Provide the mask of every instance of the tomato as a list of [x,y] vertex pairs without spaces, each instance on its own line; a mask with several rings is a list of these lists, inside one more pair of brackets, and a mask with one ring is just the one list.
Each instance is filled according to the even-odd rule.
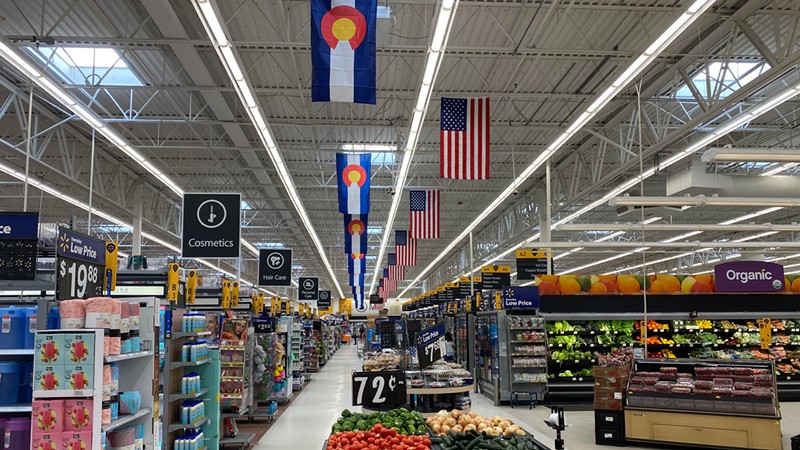
[[421,442],[422,444],[428,447],[430,447],[432,444],[431,440],[427,438],[425,438],[421,440]]

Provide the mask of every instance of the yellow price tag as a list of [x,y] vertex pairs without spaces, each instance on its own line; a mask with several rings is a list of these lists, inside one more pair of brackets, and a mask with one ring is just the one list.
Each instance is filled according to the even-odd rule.
[[239,303],[239,282],[235,280],[232,285],[231,298],[231,302],[233,307],[238,307]]
[[116,288],[118,254],[119,246],[117,242],[110,241],[106,241],[106,259],[105,266],[106,284],[103,286],[104,290],[115,290]]
[[768,318],[758,319],[758,325],[760,333],[760,341],[761,349],[766,350],[771,346],[772,342],[772,333],[771,320]]
[[231,281],[225,278],[223,278],[221,282],[222,284],[222,292],[221,307],[224,309],[229,309],[231,306]]
[[186,304],[190,305],[195,303],[196,294],[198,278],[196,268],[188,271],[187,275],[186,294]]
[[167,300],[171,302],[178,302],[179,273],[179,263],[168,263],[167,280]]

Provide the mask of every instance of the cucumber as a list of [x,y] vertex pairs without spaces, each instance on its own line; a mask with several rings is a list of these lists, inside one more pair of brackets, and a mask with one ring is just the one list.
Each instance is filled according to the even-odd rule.
[[467,450],[471,450],[476,447],[478,443],[482,441],[484,439],[481,437],[475,437],[467,444],[466,449]]
[[453,441],[447,434],[441,436],[442,441],[447,447],[454,445]]
[[459,442],[456,442],[456,447],[457,445],[458,450],[467,450],[467,448],[461,441],[457,441]]
[[433,444],[439,444],[443,442],[443,440],[441,437],[437,436],[430,436],[429,439]]

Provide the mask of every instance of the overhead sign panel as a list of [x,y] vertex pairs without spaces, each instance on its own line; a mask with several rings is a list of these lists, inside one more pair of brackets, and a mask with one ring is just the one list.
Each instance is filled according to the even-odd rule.
[[38,245],[38,213],[10,212],[2,212],[0,216],[0,280],[34,280],[36,273],[36,260]]
[[534,280],[536,275],[542,275],[547,274],[548,254],[546,250],[540,249],[518,249],[516,252],[517,276],[517,280]]
[[102,295],[106,253],[105,241],[64,228],[59,228],[56,246],[56,300],[94,297]]
[[780,292],[785,290],[784,267],[779,264],[762,261],[734,261],[715,265],[715,292]]
[[277,250],[267,249],[260,249],[259,254],[259,266],[258,285],[263,286],[291,286],[292,250],[288,249]]
[[483,266],[481,270],[482,274],[482,287],[487,290],[500,289],[504,287],[510,286],[510,266],[499,266],[495,265],[493,266]]
[[240,254],[241,194],[221,193],[184,193],[183,207],[182,257],[190,258],[238,258]]
[[318,292],[317,308],[321,310],[330,310],[332,301],[331,296],[331,291],[327,290],[323,291],[322,290]]
[[319,290],[318,277],[299,277],[299,294],[298,296],[299,300],[318,300],[318,292]]

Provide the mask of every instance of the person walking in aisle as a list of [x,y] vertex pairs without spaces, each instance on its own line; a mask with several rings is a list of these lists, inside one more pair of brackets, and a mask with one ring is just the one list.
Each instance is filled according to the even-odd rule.
[[455,352],[453,338],[451,332],[446,332],[445,337],[445,361],[450,362],[454,362]]

